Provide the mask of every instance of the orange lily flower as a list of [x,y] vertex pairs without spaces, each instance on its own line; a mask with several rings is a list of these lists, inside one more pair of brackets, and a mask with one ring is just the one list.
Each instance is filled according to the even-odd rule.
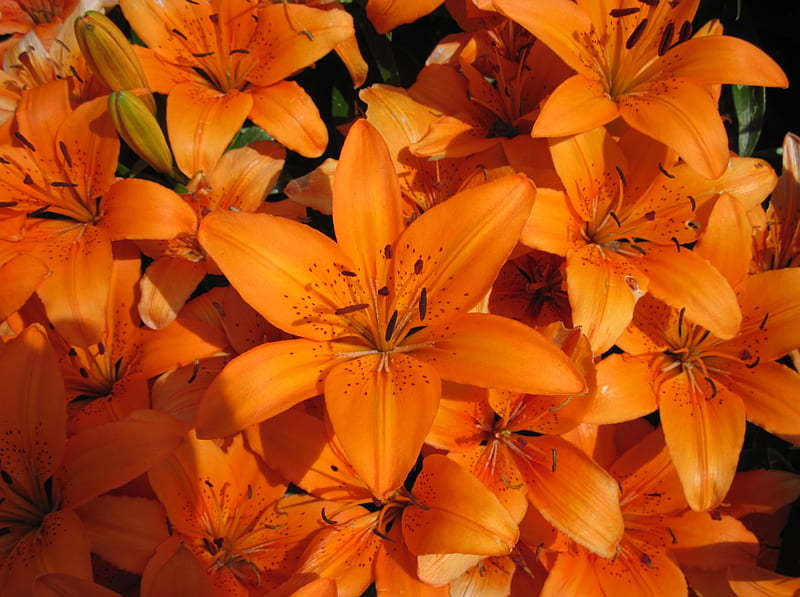
[[[0,423],[3,438],[0,447],[3,457],[0,507],[2,523],[0,534],[0,590],[5,594],[32,596],[34,577],[45,572],[64,572],[86,579],[91,579],[90,545],[87,532],[77,510],[98,496],[125,483],[142,474],[176,447],[182,439],[182,426],[172,420],[151,411],[141,411],[128,419],[85,431],[66,440],[66,401],[55,355],[41,326],[32,326],[0,348],[0,372],[3,378],[6,401]],[[144,444],[140,439],[145,436],[149,439]]]
[[335,579],[341,597],[360,597],[373,580],[378,591],[393,595],[410,594],[426,597],[447,597],[447,587],[426,585],[418,576],[418,568],[429,554],[448,554],[468,559],[507,555],[512,549],[518,537],[517,525],[499,500],[476,478],[454,462],[441,455],[427,456],[410,489],[404,485],[398,486],[383,499],[376,499],[351,466],[343,457],[336,438],[330,439],[324,419],[302,410],[305,405],[298,405],[247,431],[249,442],[272,460],[294,483],[318,497],[332,501],[322,516],[328,525],[313,537],[293,578],[286,584],[285,591],[320,577]]
[[562,322],[565,327],[572,327],[571,312],[563,275],[565,258],[542,251],[532,251],[508,261],[502,268],[489,297],[489,311],[504,316],[520,321],[534,327],[547,325],[556,322]]
[[[618,488],[611,478],[582,452],[557,435],[530,436],[530,432],[558,433],[574,427],[580,419],[583,397],[577,397],[572,400],[551,396],[526,396],[518,393],[490,391],[488,402],[476,402],[458,394],[452,399],[443,402],[428,441],[433,447],[452,450],[450,457],[466,467],[494,492],[516,520],[521,520],[529,503],[551,524],[591,551],[607,556],[613,555],[622,533],[622,522],[618,502]],[[574,331],[565,342],[579,361],[591,360],[589,347],[575,342],[580,332]]]
[[[783,140],[782,172],[771,198],[769,206],[765,214],[758,218],[759,229],[755,238],[754,257],[755,265],[758,270],[778,269],[800,265],[800,137],[789,132]],[[760,205],[754,209],[760,211]]]
[[577,134],[608,123],[620,117],[626,124],[674,149],[689,165],[704,177],[714,179],[724,174],[728,158],[728,142],[711,87],[721,84],[734,84],[787,87],[789,82],[780,67],[760,49],[740,39],[721,35],[692,35],[692,22],[700,0],[637,2],[633,0],[548,0],[533,2],[522,0],[496,0],[493,5],[501,12],[522,25],[563,59],[577,73],[561,84],[550,96],[538,117],[532,132],[533,136],[550,137]]
[[[405,229],[399,187],[386,146],[374,128],[363,120],[353,126],[345,142],[334,183],[333,219],[339,244],[299,223],[266,215],[216,211],[202,220],[199,240],[244,299],[274,325],[300,339],[265,344],[233,359],[211,386],[198,412],[197,429],[205,437],[226,436],[266,419],[307,398],[324,393],[327,414],[349,460],[379,498],[399,485],[412,466],[435,415],[440,395],[440,378],[536,393],[569,394],[584,392],[586,384],[567,357],[533,330],[517,322],[488,314],[466,312],[481,300],[517,241],[517,234],[530,210],[534,189],[524,176],[509,176],[460,193],[425,213]],[[551,373],[546,379],[530,372],[529,363],[537,362]],[[408,408],[415,411],[414,423],[404,421]],[[354,399],[363,407],[352,410]]]
[[[694,252],[680,247],[695,240],[713,200],[723,191],[734,193],[751,207],[765,198],[776,182],[775,174],[765,161],[732,157],[725,175],[713,181],[701,177],[685,164],[665,165],[652,144],[626,138],[617,143],[603,127],[576,136],[551,140],[552,158],[565,192],[541,189],[521,239],[524,244],[566,257],[566,279],[573,324],[583,329],[597,354],[610,348],[631,320],[637,299],[648,293],[678,308],[685,306],[687,315],[722,339],[736,334],[741,317],[730,284],[708,262]],[[623,150],[641,152],[638,161],[626,161]]]
[[[115,231],[113,239],[125,238],[136,239],[141,250],[154,260],[146,269],[140,283],[141,297],[137,309],[145,325],[154,329],[163,329],[175,320],[185,303],[206,275],[220,273],[213,266],[209,267],[204,249],[197,237],[199,221],[214,210],[263,211],[280,213],[280,203],[265,203],[264,199],[275,185],[285,160],[285,149],[275,142],[261,141],[213,156],[212,148],[203,148],[192,156],[194,165],[183,171],[197,173],[187,186],[189,193],[179,195],[170,189],[151,181],[128,178],[115,184],[105,199],[105,220]],[[176,215],[175,221],[179,228],[170,238],[153,241],[152,223],[142,212],[139,198],[144,194],[151,198],[154,206],[160,204],[161,218],[166,208]]]
[[576,546],[558,554],[543,587],[541,597],[601,597],[624,594],[633,596],[670,597],[687,594],[687,583],[681,568],[683,561],[701,563],[703,567],[723,570],[731,563],[751,562],[757,550],[757,540],[740,522],[725,514],[696,513],[688,509],[676,471],[672,464],[661,432],[656,429],[623,454],[610,466],[609,471],[620,484],[620,502],[625,523],[625,531],[616,554],[611,558],[603,558]]
[[[568,67],[545,45],[535,41],[529,33],[514,23],[504,20],[490,29],[471,34],[453,56],[447,56],[444,50],[437,47],[409,92],[415,100],[441,113],[440,117],[431,123],[426,134],[409,148],[416,155],[432,158],[467,156],[498,145],[508,154],[508,161],[525,163],[527,150],[522,148],[532,145],[529,135],[539,109],[540,102],[568,76]],[[523,135],[529,143],[522,145],[508,142]],[[454,42],[448,38],[440,44],[448,49]]]
[[197,439],[192,431],[187,441],[170,456],[149,471],[148,477],[155,493],[166,509],[172,534],[145,571],[142,582],[143,588],[158,594],[156,585],[174,586],[181,556],[175,554],[183,545],[197,562],[193,566],[201,578],[181,578],[182,583],[209,584],[212,595],[249,595],[256,591],[264,592],[276,587],[291,575],[310,534],[326,526],[319,513],[329,503],[304,495],[284,496],[287,485],[277,474],[266,468],[260,458],[246,447],[240,435],[222,447],[211,441]]
[[[24,238],[13,244],[18,250],[38,258],[53,272],[36,287],[53,325],[73,344],[85,346],[97,343],[103,331],[105,305],[112,258],[111,243],[106,230],[97,226],[99,208],[97,199],[112,185],[119,143],[109,120],[105,118],[104,102],[96,99],[72,111],[68,96],[68,81],[63,80],[27,90],[18,111],[15,145],[4,145],[0,151],[0,188],[13,205],[13,211],[29,213]],[[50,219],[51,213],[63,217]]]
[[322,10],[295,4],[256,3],[245,0],[203,0],[199,2],[122,0],[120,4],[129,23],[150,49],[136,49],[153,90],[168,95],[167,123],[178,165],[183,169],[182,152],[197,145],[196,138],[203,137],[205,143],[221,143],[220,154],[227,142],[214,136],[218,120],[238,128],[247,117],[286,147],[307,156],[320,156],[328,143],[327,130],[312,99],[296,82],[283,80],[325,56],[339,43],[353,36],[352,18],[343,10]]
[[705,511],[722,503],[736,469],[747,420],[793,443],[800,442],[800,407],[794,398],[800,390],[800,374],[776,361],[800,345],[800,268],[790,268],[746,275],[752,257],[751,230],[743,205],[732,197],[724,194],[716,203],[705,234],[694,250],[714,263],[735,289],[743,317],[740,332],[727,340],[691,321],[683,309],[677,310],[646,296],[639,303],[632,323],[618,343],[629,355],[603,361],[597,368],[602,391],[598,393],[607,417],[620,421],[635,411],[659,409],[666,440],[691,508]]
[[30,31],[34,31],[40,39],[50,42],[55,38],[63,23],[68,22],[71,28],[71,22],[69,18],[74,12],[80,0],[47,0],[43,2],[39,0],[0,0],[0,13],[3,17],[0,21],[0,33],[3,37],[0,47],[0,59],[10,47],[16,43]]

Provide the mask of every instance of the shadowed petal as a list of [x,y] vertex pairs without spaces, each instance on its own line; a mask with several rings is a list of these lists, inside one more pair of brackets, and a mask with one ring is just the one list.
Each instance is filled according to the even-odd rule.
[[141,296],[138,307],[139,314],[146,325],[154,330],[162,329],[174,321],[180,311],[206,274],[206,265],[204,261],[191,261],[187,259],[167,257],[157,259],[149,265],[140,281]]

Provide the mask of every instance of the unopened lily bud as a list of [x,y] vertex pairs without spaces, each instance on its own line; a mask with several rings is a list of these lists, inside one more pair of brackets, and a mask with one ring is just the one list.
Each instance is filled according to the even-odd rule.
[[155,117],[141,98],[131,91],[121,90],[110,94],[108,103],[111,116],[117,131],[124,141],[145,161],[158,172],[169,174],[173,173],[173,158],[162,130]]
[[152,114],[155,114],[156,106],[143,69],[129,42],[117,26],[100,11],[88,11],[75,20],[75,32],[78,43],[87,62],[92,71],[113,91],[140,89],[144,89],[148,92],[142,99]]

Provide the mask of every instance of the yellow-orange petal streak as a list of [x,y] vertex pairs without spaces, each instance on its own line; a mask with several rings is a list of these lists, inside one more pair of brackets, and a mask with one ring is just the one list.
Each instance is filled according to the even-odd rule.
[[417,555],[425,554],[458,553],[481,555],[507,555],[517,542],[519,535],[518,526],[496,497],[474,476],[459,465],[441,454],[433,454],[425,459],[422,470],[416,480],[413,490],[414,497],[423,507],[409,505],[403,510],[402,521],[403,537],[411,552]]
[[386,246],[393,244],[404,228],[400,187],[388,149],[379,132],[365,120],[358,120],[351,128],[342,149],[333,185],[333,217],[337,242],[347,254],[351,256],[370,279],[384,279],[386,273],[377,271],[379,267],[385,267],[384,251]]
[[333,368],[325,379],[325,405],[334,431],[346,454],[359,476],[372,490],[379,499],[400,487],[414,464],[435,416],[441,391],[440,380],[435,369],[426,363],[406,355],[396,354],[374,354],[350,360]]
[[[698,511],[708,510],[720,504],[728,490],[734,476],[744,436],[745,424],[745,409],[740,397],[718,384],[712,386],[708,381],[691,379],[684,372],[662,383],[659,393],[660,414],[668,448],[682,483],[687,500],[691,508]],[[698,390],[692,386],[692,381],[701,384]]]
[[203,219],[198,236],[201,244],[246,301],[273,324],[289,333],[317,340],[331,339],[340,336],[354,334],[342,317],[335,315],[337,309],[365,302],[353,296],[345,272],[355,273],[354,266],[338,245],[321,233],[305,225],[272,215],[225,211],[212,213]]
[[[415,357],[430,363],[443,379],[468,384],[534,394],[578,394],[587,390],[584,379],[570,359],[557,347],[538,332],[519,322],[491,314],[469,313],[443,326],[430,327],[413,335],[406,342],[432,346],[419,348],[413,352]],[[546,375],[537,374],[546,371]]]
[[196,426],[200,437],[211,438],[230,435],[279,413],[301,401],[322,393],[324,375],[337,363],[336,354],[341,348],[337,345],[300,339],[262,344],[233,359],[214,380],[201,401],[197,416]]

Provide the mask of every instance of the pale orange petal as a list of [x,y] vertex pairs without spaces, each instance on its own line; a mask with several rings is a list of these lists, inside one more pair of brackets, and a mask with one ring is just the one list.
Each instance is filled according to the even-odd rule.
[[800,375],[795,370],[776,362],[768,362],[760,363],[753,368],[726,360],[720,367],[725,373],[725,384],[732,391],[739,395],[744,403],[747,419],[768,431],[794,444],[800,444],[800,401],[796,400],[800,392]]
[[597,364],[597,392],[588,411],[584,416],[584,422],[599,424],[617,423],[635,419],[654,412],[657,408],[657,400],[651,385],[652,374],[648,359],[616,354],[611,354]]
[[694,36],[670,50],[663,59],[665,70],[674,74],[678,77],[696,80],[704,84],[732,84],[777,87],[786,88],[789,83],[787,77],[778,64],[763,51],[745,40],[729,36],[720,35]]
[[609,252],[594,244],[589,244],[567,254],[566,276],[567,280],[567,289],[572,309],[573,324],[579,327],[588,337],[593,350],[597,354],[604,352],[614,344],[631,320],[636,302],[648,290],[648,279],[628,260],[613,252]]
[[420,580],[417,574],[417,557],[410,552],[404,541],[399,525],[395,524],[388,535],[391,540],[383,542],[377,552],[374,564],[375,576],[375,587],[377,595],[407,595],[417,597],[451,597],[448,586],[441,586],[435,587]]
[[720,385],[713,386],[700,379],[701,390],[694,390],[687,375],[682,373],[664,382],[659,390],[659,403],[661,419],[668,447],[682,483],[687,500],[691,508],[698,511],[708,510],[719,505],[725,497],[734,476],[744,436],[745,424],[745,409],[740,398]]
[[[332,427],[345,453],[362,480],[369,486],[377,497],[382,498],[400,487],[414,464],[435,416],[441,391],[439,376],[430,365],[403,354],[394,353],[389,355],[370,355],[348,361],[331,369],[325,381],[325,403]],[[414,412],[413,421],[405,415]]]
[[493,4],[495,9],[523,26],[545,44],[570,66],[578,72],[590,76],[594,74],[592,67],[596,61],[589,52],[589,41],[593,36],[592,23],[588,14],[577,4],[568,0],[548,0],[533,2],[525,0],[495,0]]
[[694,252],[712,263],[715,267],[728,281],[734,289],[748,273],[753,256],[753,229],[743,204],[734,196],[724,192],[715,203],[702,237],[695,247]]
[[636,260],[637,266],[649,277],[649,291],[652,296],[661,300],[676,309],[685,309],[686,318],[703,327],[719,338],[731,338],[738,332],[742,321],[740,309],[734,293],[727,279],[707,261],[695,252],[671,246],[647,245],[647,254]]
[[559,437],[542,436],[535,438],[516,437],[516,459],[523,478],[528,487],[528,499],[547,521],[577,542],[594,552],[605,557],[612,557],[624,532],[622,515],[619,504],[619,488],[617,481],[580,450]]
[[249,304],[276,326],[290,333],[318,340],[354,335],[345,318],[335,314],[336,310],[353,304],[353,290],[348,280],[355,271],[350,259],[331,239],[308,226],[275,216],[226,211],[219,211],[204,217],[200,227],[198,240],[236,289]]
[[162,329],[174,321],[180,311],[206,274],[206,264],[202,261],[192,261],[178,257],[164,257],[157,259],[148,266],[140,281],[141,298],[138,307],[138,312],[146,326],[157,330]]
[[[517,243],[521,229],[529,215],[534,200],[535,190],[530,180],[523,175],[510,175],[463,191],[431,209],[415,220],[398,239],[393,249],[394,286],[397,291],[389,309],[407,310],[409,304],[416,305],[423,289],[427,289],[427,306],[424,326],[445,321],[473,307],[489,290],[500,269]],[[416,325],[421,319],[415,314],[410,325]]]
[[128,239],[139,240],[168,240],[180,235],[194,235],[197,228],[197,216],[193,209],[176,193],[170,189],[151,181],[140,179],[122,179],[112,185],[101,201],[102,218],[99,225],[106,228],[112,240]]
[[285,162],[286,150],[276,142],[268,141],[259,141],[232,150],[226,151],[213,170],[207,173],[207,181],[212,193],[210,205],[213,209],[226,209],[233,207],[242,211],[255,211],[263,204],[266,197],[274,187]]

